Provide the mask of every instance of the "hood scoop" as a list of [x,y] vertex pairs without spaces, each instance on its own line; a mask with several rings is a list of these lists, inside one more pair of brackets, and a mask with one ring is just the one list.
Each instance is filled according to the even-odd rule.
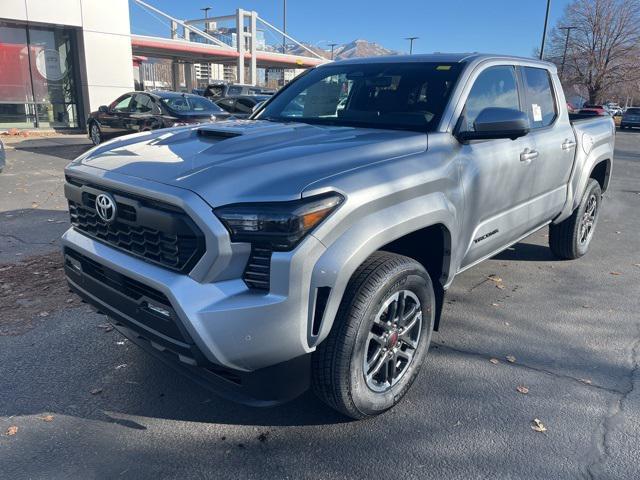
[[197,135],[205,139],[220,140],[228,139],[237,137],[242,135],[242,133],[235,131],[216,130],[209,128],[199,128],[197,131]]

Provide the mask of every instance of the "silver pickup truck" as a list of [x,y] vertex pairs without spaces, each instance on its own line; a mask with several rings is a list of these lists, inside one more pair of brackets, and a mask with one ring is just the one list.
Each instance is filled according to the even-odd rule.
[[357,59],[327,64],[307,71],[271,98],[249,120],[167,129],[119,138],[88,151],[67,166],[65,190],[73,226],[63,236],[66,275],[73,291],[110,317],[130,340],[222,395],[253,405],[273,405],[293,398],[311,386],[323,401],[354,419],[377,415],[398,403],[414,381],[439,323],[445,294],[457,274],[490,257],[548,224],[550,247],[559,259],[576,259],[587,252],[610,179],[614,144],[614,125],[611,117],[570,117],[554,65],[529,59],[492,55],[438,54]]

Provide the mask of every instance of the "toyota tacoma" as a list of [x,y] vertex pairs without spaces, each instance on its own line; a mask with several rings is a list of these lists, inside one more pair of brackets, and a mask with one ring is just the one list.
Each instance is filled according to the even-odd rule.
[[89,150],[66,167],[66,190],[72,226],[63,236],[66,275],[72,290],[109,317],[128,338],[200,383],[230,398],[252,405],[274,405],[293,398],[311,387],[323,401],[353,419],[378,415],[401,400],[416,377],[440,321],[444,295],[458,274],[548,225],[550,250],[560,259],[576,259],[588,252],[611,174],[615,129],[611,117],[570,116],[555,65],[531,59],[481,54],[436,54],[356,59],[324,64],[300,75],[260,107],[250,119],[174,128],[121,137]]

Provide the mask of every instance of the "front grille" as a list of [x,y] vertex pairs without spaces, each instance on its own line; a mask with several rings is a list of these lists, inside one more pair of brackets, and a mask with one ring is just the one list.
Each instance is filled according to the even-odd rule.
[[251,254],[243,275],[243,278],[245,282],[250,288],[269,291],[270,287],[270,268],[272,251],[268,246],[252,245]]
[[[176,271],[187,273],[203,255],[205,247],[204,235],[186,213],[177,207],[115,190],[82,183],[77,179],[68,179],[65,190],[68,200],[71,223],[76,229],[93,238],[148,261]],[[104,192],[111,194],[116,201],[117,213],[115,220],[110,223],[104,222],[98,215],[95,209],[96,196]]]

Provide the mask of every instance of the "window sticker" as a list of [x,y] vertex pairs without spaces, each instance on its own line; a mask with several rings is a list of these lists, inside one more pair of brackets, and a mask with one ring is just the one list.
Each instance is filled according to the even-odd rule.
[[536,104],[532,104],[533,121],[538,122],[542,121],[542,113],[540,105]]

